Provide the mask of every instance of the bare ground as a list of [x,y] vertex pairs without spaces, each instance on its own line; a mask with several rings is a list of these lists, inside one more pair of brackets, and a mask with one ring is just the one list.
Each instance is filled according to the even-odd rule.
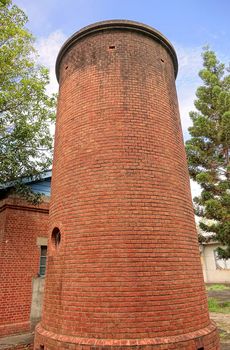
[[210,313],[210,316],[213,321],[217,324],[219,331],[221,343],[221,350],[230,350],[230,316],[229,314],[215,313]]

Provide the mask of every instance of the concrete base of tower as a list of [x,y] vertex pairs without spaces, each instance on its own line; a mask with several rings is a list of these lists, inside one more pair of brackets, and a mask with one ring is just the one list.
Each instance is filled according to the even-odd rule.
[[39,323],[36,328],[34,350],[86,350],[137,350],[213,350],[220,350],[219,337],[215,324],[211,322],[209,326],[199,330],[199,331],[189,333],[176,336],[155,338],[135,339],[106,339],[82,338],[58,334],[45,330]]

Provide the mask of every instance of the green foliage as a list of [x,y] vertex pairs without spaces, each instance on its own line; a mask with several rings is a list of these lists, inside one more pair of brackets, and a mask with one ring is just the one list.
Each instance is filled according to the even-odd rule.
[[230,302],[218,302],[218,300],[214,298],[209,298],[208,301],[208,307],[210,312],[214,312],[228,314],[230,313]]
[[[54,110],[56,102],[56,96],[47,96],[46,87],[49,82],[48,70],[42,66],[38,65],[36,61],[36,53],[33,46],[34,42],[34,38],[25,26],[28,20],[24,12],[15,5],[12,4],[11,0],[0,0],[0,7],[1,28],[0,35],[0,141],[0,184],[16,180],[18,192],[23,193],[23,187],[20,183],[20,178],[25,177],[38,176],[39,173],[47,169],[51,166],[52,153],[52,140],[49,127],[55,116]],[[25,190],[24,195],[28,197],[28,190]]]
[[218,291],[229,290],[230,288],[230,286],[222,284],[211,284],[213,285],[208,285],[206,288],[207,291]]
[[[195,208],[195,213],[207,220],[200,223],[201,230],[212,234],[208,236],[208,240],[212,239],[216,240],[226,247],[225,249],[218,248],[218,256],[225,259],[230,258],[230,80],[229,69],[226,69],[224,64],[218,61],[215,53],[207,48],[205,48],[203,54],[203,68],[198,75],[203,81],[203,85],[198,88],[196,94],[197,98],[194,103],[197,110],[189,113],[193,123],[189,130],[191,138],[186,143],[186,149],[189,166],[190,175],[193,180],[200,184],[202,191],[199,197],[194,198]],[[205,241],[205,237],[200,234],[199,236],[200,242]]]

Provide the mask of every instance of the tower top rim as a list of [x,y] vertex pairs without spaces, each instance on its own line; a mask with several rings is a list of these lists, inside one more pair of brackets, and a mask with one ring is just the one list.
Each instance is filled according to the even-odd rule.
[[154,28],[145,24],[139,22],[128,20],[105,20],[107,21],[102,21],[94,23],[84,27],[76,32],[65,41],[60,50],[57,57],[56,62],[56,76],[59,83],[59,77],[60,65],[63,58],[66,53],[76,42],[84,37],[98,32],[116,29],[125,30],[130,30],[138,32],[151,37],[156,41],[160,43],[169,53],[172,59],[174,68],[175,78],[176,78],[178,71],[178,62],[176,52],[173,46],[169,40],[160,32]]

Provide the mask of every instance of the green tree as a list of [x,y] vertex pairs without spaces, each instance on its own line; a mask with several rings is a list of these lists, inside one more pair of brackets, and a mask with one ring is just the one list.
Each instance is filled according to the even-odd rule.
[[0,184],[8,182],[14,181],[16,189],[27,197],[35,198],[22,184],[20,179],[24,177],[38,176],[42,171],[46,170],[51,166],[52,152],[52,145],[53,141],[50,132],[50,123],[54,120],[55,114],[55,106],[56,100],[55,96],[48,96],[46,92],[46,87],[49,82],[48,70],[37,63],[37,56],[34,46],[34,39],[32,35],[25,26],[28,20],[24,12],[15,5],[9,0],[0,0],[0,21],[1,25],[0,38]]
[[208,48],[205,48],[203,54],[203,69],[198,73],[203,82],[202,86],[198,87],[196,94],[197,98],[194,103],[197,110],[189,113],[193,123],[189,130],[191,138],[186,143],[186,148],[189,166],[189,170],[191,178],[200,184],[202,190],[200,196],[194,198],[195,208],[195,213],[199,216],[204,218],[200,223],[200,228],[210,235],[199,235],[199,239],[203,241],[212,239],[217,240],[220,244],[225,246],[225,249],[218,248],[218,254],[220,258],[226,259],[230,258],[230,152],[230,80],[229,69],[226,69],[224,64],[219,62],[215,53]]

